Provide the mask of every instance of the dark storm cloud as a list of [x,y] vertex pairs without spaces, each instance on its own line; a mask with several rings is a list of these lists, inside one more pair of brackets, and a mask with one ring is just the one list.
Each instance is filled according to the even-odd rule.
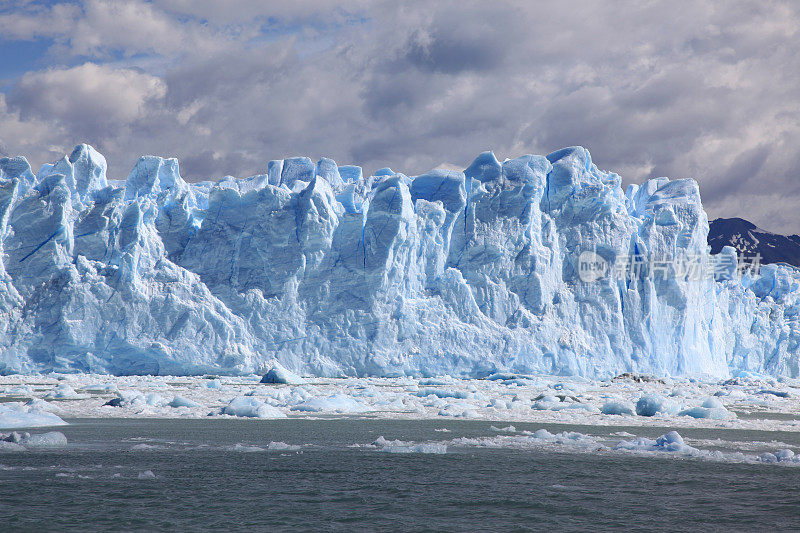
[[50,39],[53,43],[48,60],[15,80],[0,98],[0,146],[8,152],[25,154],[38,164],[82,141],[97,142],[107,156],[113,177],[124,177],[141,152],[180,157],[182,173],[190,179],[216,179],[226,174],[242,176],[264,171],[268,159],[297,155],[326,156],[374,170],[385,165],[412,175],[444,163],[466,166],[477,153],[493,148],[500,159],[580,144],[590,149],[599,167],[619,172],[627,184],[662,175],[697,178],[710,216],[746,216],[767,229],[800,232],[800,114],[800,20],[797,4],[789,1],[708,3],[636,2],[390,2],[386,1],[269,3],[253,0],[233,2],[170,0],[139,1],[85,0],[78,10],[74,4],[33,4],[0,16],[0,34],[6,39]]

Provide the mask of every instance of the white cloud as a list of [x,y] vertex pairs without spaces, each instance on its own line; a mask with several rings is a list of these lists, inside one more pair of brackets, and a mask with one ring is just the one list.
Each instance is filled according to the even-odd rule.
[[67,136],[66,129],[48,121],[37,119],[22,120],[19,114],[8,109],[4,95],[0,92],[0,157],[6,156],[23,155],[27,156],[33,167],[34,172],[38,171],[38,166],[43,162],[57,158],[67,151],[68,146],[61,144]]
[[11,95],[9,103],[20,109],[22,115],[29,115],[56,120],[68,125],[87,123],[111,125],[133,121],[143,116],[146,104],[150,101],[162,99],[167,89],[159,77],[128,69],[109,67],[88,62],[82,65],[70,68],[57,68],[27,73],[20,78]]

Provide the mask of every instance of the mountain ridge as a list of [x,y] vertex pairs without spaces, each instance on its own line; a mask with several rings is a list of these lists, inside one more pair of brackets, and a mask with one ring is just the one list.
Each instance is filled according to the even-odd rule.
[[762,264],[784,263],[800,268],[800,235],[784,235],[761,229],[753,223],[743,218],[734,217],[732,218],[719,218],[709,222],[709,231],[708,242],[711,247],[711,252],[715,254],[720,253],[724,246],[732,246],[741,254],[751,256],[755,254],[760,254]]

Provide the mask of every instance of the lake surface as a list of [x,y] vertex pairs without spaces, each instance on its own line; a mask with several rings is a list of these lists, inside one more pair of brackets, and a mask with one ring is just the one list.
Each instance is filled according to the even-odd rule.
[[[424,421],[353,419],[319,420],[218,420],[79,419],[60,429],[71,443],[65,449],[0,454],[0,513],[4,530],[216,530],[229,531],[278,530],[451,530],[648,530],[693,531],[800,530],[800,468],[601,453],[570,453],[551,449],[507,449],[448,446],[446,454],[385,453],[370,445],[378,436],[416,442],[445,441],[460,437],[477,437],[492,434],[487,422]],[[696,429],[680,431],[685,439],[778,441],[800,447],[798,434]],[[575,427],[541,424],[514,424],[520,429],[572,430],[595,435],[609,435],[627,428]],[[670,428],[629,428],[638,436],[656,437]],[[301,446],[295,449],[268,449],[270,442]]]

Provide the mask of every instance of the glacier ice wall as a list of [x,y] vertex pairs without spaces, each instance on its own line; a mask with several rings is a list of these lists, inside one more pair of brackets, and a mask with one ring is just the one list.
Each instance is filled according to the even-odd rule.
[[265,174],[243,179],[226,177],[217,182],[187,183],[181,178],[177,159],[143,156],[123,183],[108,179],[105,158],[89,145],[78,145],[70,155],[33,173],[24,157],[0,158],[0,372],[73,371],[163,374],[259,372],[276,359],[295,371],[320,375],[480,375],[500,371],[605,377],[627,371],[672,375],[725,376],[742,371],[799,377],[799,273],[790,267],[769,265],[758,275],[729,275],[698,281],[682,275],[621,279],[608,275],[588,283],[579,278],[579,256],[588,249],[610,263],[625,257],[673,257],[707,255],[708,224],[695,180],[658,178],[622,191],[620,176],[598,170],[583,147],[566,148],[543,157],[530,155],[499,162],[491,152],[480,154],[464,172],[437,170],[412,178],[385,168],[368,177],[357,167],[300,157],[269,162]]

